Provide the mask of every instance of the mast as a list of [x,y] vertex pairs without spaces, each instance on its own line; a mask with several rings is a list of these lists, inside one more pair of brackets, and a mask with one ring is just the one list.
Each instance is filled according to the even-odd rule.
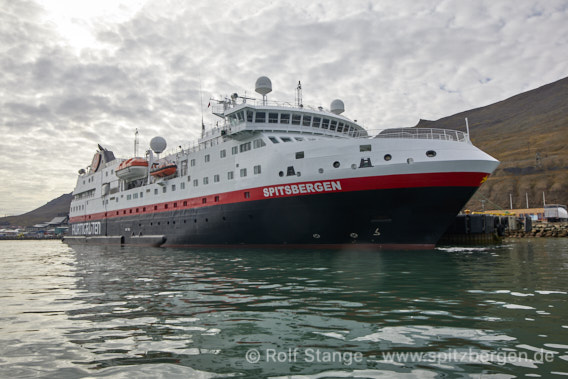
[[139,133],[137,127],[135,131],[134,148],[134,157],[137,157],[137,154],[139,142],[138,137]]

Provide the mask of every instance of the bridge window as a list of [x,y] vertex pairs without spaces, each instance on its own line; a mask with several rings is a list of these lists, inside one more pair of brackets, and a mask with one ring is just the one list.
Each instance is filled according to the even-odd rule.
[[330,120],[328,119],[323,119],[322,125],[322,129],[328,129],[329,127]]
[[341,122],[340,121],[337,128],[337,132],[342,132],[343,130],[344,124]]
[[311,124],[311,116],[305,115],[304,114],[303,121],[303,126],[308,126],[308,128]]
[[332,120],[331,119],[330,125],[330,129],[331,131],[335,131],[336,130],[337,122],[338,121]]
[[301,117],[303,117],[299,114],[293,114],[292,117],[292,125],[300,125],[301,123]]
[[278,123],[278,113],[269,113],[269,118],[268,122],[271,123]]
[[276,144],[279,143],[278,139],[274,137],[269,137],[269,139],[272,143]]
[[264,123],[266,120],[266,113],[264,112],[256,112],[255,123]]
[[280,123],[283,124],[289,124],[290,122],[290,114],[286,113],[282,113],[280,116]]
[[243,111],[241,111],[237,113],[237,118],[239,122],[239,123],[244,121],[244,116]]
[[320,126],[321,120],[322,119],[318,117],[314,117],[313,120],[313,122],[312,127],[317,128],[321,127]]
[[281,140],[284,142],[292,142],[292,139],[289,137],[281,137]]
[[248,110],[246,111],[247,117],[247,122],[252,122],[253,120],[254,112],[250,110]]

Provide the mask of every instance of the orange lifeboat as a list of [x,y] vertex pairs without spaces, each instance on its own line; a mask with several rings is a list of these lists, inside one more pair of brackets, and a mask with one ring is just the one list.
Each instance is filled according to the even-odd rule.
[[162,178],[170,176],[175,174],[177,169],[177,165],[174,163],[167,163],[160,165],[156,165],[151,169],[150,174],[154,177],[158,178]]
[[121,179],[125,180],[130,181],[143,178],[147,175],[148,169],[148,160],[141,158],[131,158],[124,161],[119,164],[115,171],[116,175]]

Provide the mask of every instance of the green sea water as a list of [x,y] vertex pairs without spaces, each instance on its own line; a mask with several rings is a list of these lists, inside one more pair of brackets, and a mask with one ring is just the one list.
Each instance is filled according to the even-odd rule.
[[449,247],[426,251],[384,251],[269,249],[187,249],[85,246],[68,246],[58,241],[0,241],[0,378],[46,377],[55,378],[101,377],[196,378],[232,377],[241,378],[285,377],[298,378],[348,377],[369,378],[458,378],[565,377],[568,373],[568,239],[523,239],[496,246],[471,248]]

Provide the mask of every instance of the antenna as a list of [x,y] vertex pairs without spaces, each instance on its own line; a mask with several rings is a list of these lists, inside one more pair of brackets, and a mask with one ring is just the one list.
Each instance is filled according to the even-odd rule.
[[137,157],[137,154],[139,142],[138,137],[139,133],[137,127],[135,132],[134,147],[134,157]]
[[203,96],[202,89],[201,76],[199,72],[200,91],[200,105],[202,120],[202,135],[201,137],[203,138],[205,130],[204,120],[203,109]]
[[298,107],[303,107],[302,100],[302,90],[301,83],[299,80],[298,83],[296,90],[296,103]]

